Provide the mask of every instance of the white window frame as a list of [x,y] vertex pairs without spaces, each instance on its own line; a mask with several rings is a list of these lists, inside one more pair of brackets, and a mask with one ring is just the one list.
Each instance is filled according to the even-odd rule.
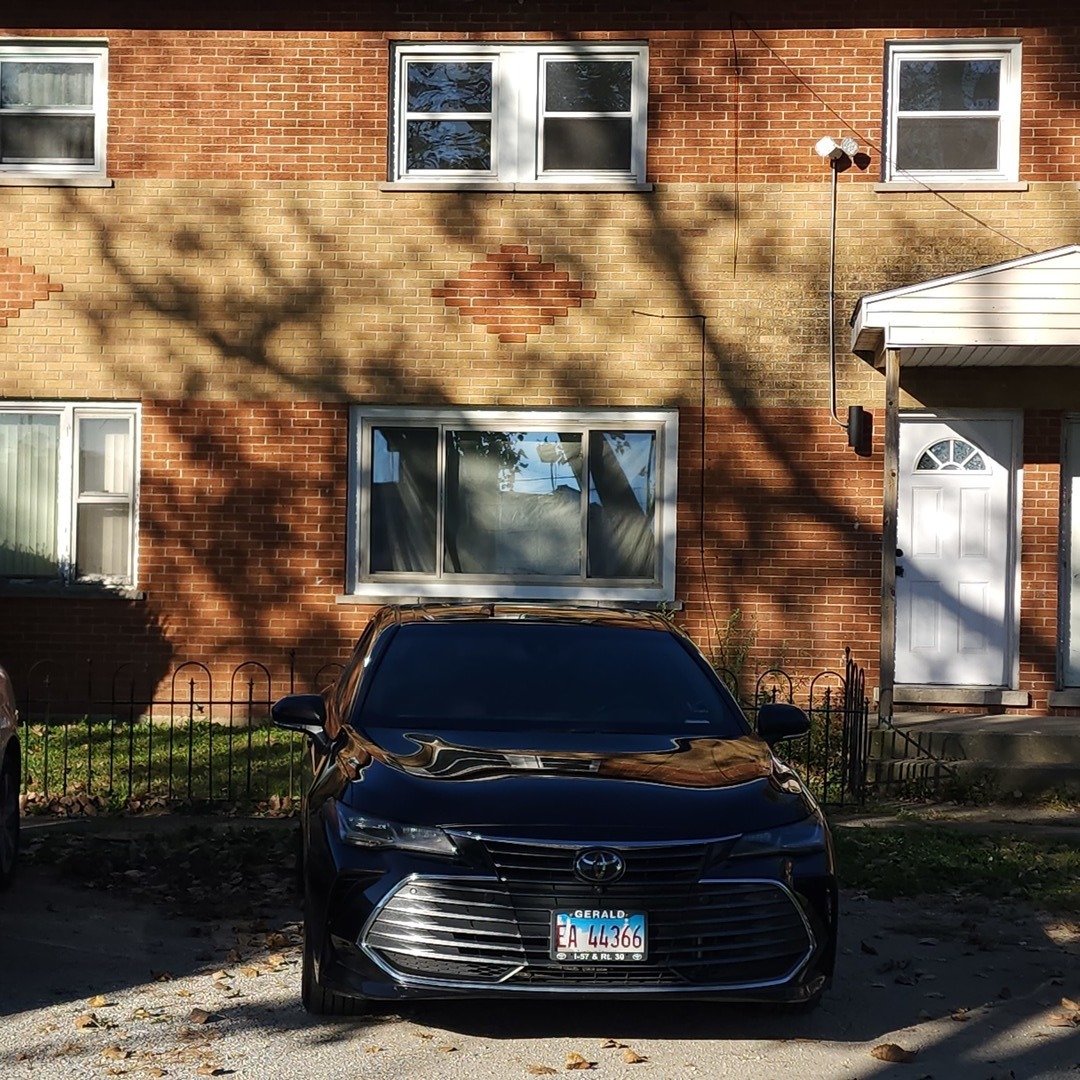
[[[28,414],[54,416],[59,419],[57,462],[57,553],[61,579],[66,584],[83,583],[117,587],[134,587],[138,579],[139,490],[141,431],[141,406],[135,403],[97,404],[29,401],[0,403],[0,413],[22,415]],[[123,419],[131,424],[131,463],[130,490],[126,495],[91,493],[80,495],[78,428],[82,420]],[[121,503],[129,508],[128,564],[132,572],[125,576],[79,575],[76,564],[78,510],[81,505],[115,505]]]
[[92,163],[53,161],[0,162],[0,177],[102,179],[106,176],[106,145],[108,121],[108,49],[106,43],[0,39],[0,62],[80,63],[93,65],[93,104],[87,109],[55,107],[0,108],[0,126],[5,115],[89,115],[94,117],[94,159]]
[[[675,596],[678,411],[673,409],[563,410],[430,409],[384,406],[353,406],[350,410],[349,455],[349,507],[347,529],[346,597],[404,601],[410,599],[557,599],[570,600],[670,602]],[[455,574],[440,578],[435,574],[409,573],[369,573],[366,568],[372,463],[371,458],[371,429],[388,425],[456,429],[526,431],[583,431],[593,429],[654,432],[656,436],[656,491],[655,530],[657,578],[650,582],[591,582],[585,578],[556,583],[542,576],[535,579]],[[444,477],[439,474],[439,501],[443,501]],[[436,544],[442,543],[441,525]]]
[[[885,182],[962,183],[1016,183],[1019,178],[1019,145],[1021,98],[1021,42],[1015,39],[966,38],[946,40],[895,41],[887,43],[885,141],[886,151],[883,156],[884,178]],[[895,160],[898,121],[903,117],[978,118],[996,117],[998,122],[997,167],[993,169],[917,170],[903,169]],[[965,59],[978,60],[991,59],[1000,61],[999,109],[995,112],[925,112],[901,113],[899,109],[899,84],[901,64],[906,61],[943,61]]]
[[[644,43],[583,42],[567,43],[400,43],[393,48],[393,91],[391,95],[391,182],[421,182],[452,186],[504,184],[571,185],[597,183],[626,183],[640,185],[645,183],[648,79],[648,46]],[[543,82],[545,67],[550,60],[626,60],[632,63],[631,107],[627,112],[598,114],[626,116],[631,120],[630,160],[625,171],[543,170],[542,122]],[[410,170],[407,165],[406,126],[407,66],[411,62],[489,62],[493,65],[491,170]],[[435,114],[451,120],[455,114]]]

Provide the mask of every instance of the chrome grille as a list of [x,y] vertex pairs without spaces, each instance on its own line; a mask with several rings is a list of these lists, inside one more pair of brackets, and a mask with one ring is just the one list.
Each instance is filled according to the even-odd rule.
[[668,886],[678,883],[695,883],[701,875],[707,855],[711,855],[716,846],[726,846],[730,842],[720,841],[715,844],[701,842],[642,846],[611,844],[543,844],[491,838],[482,841],[500,879],[505,882],[517,884],[556,884],[576,881],[573,870],[575,855],[589,847],[605,847],[618,852],[626,862],[626,873],[620,881],[621,886]]
[[496,983],[509,989],[646,989],[653,987],[696,989],[758,986],[781,982],[797,973],[815,944],[795,898],[777,883],[766,881],[711,881],[677,889],[618,887],[604,890],[604,903],[647,912],[649,945],[647,962],[564,964],[550,958],[551,912],[596,901],[595,890],[512,887],[485,879],[417,877],[403,883],[371,919],[360,941],[370,955],[392,974],[428,984],[479,985]]

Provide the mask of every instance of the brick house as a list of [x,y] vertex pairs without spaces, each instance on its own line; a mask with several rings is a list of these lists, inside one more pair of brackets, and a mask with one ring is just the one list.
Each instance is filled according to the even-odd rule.
[[[1080,705],[1080,549],[1071,494],[1080,470],[1080,189],[1080,33],[1060,5],[910,7],[762,2],[748,15],[689,4],[600,6],[498,2],[279,5],[191,4],[166,17],[123,1],[5,15],[0,47],[0,655],[19,683],[35,660],[140,666],[152,681],[187,659],[228,670],[250,657],[277,667],[292,652],[302,681],[342,656],[380,600],[475,597],[616,601],[668,608],[718,660],[747,670],[833,668],[850,644],[888,710],[894,701],[1045,712]],[[870,456],[854,453],[845,423],[853,405],[875,416]]]

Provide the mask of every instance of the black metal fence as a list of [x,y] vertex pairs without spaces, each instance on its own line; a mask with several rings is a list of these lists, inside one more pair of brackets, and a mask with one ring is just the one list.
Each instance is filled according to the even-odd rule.
[[828,669],[800,682],[781,669],[770,669],[757,676],[752,686],[747,688],[731,671],[721,670],[720,674],[752,720],[760,705],[781,701],[801,706],[810,718],[810,731],[805,737],[786,742],[776,749],[805,777],[818,800],[826,805],[842,807],[851,803],[860,804],[866,799],[870,704],[866,695],[865,672],[852,658],[850,648],[846,648],[843,673]]
[[[195,660],[182,663],[165,679],[148,688],[132,664],[115,668],[102,688],[98,672],[88,663],[82,690],[74,691],[67,680],[72,666],[42,660],[28,671],[21,706],[23,753],[23,790],[29,806],[72,812],[183,802],[224,806],[265,805],[272,809],[290,806],[300,795],[310,773],[310,754],[302,737],[273,727],[269,707],[281,694],[324,687],[342,667],[329,663],[298,687],[295,652],[289,654],[287,669],[277,674],[260,661],[246,660],[216,680],[209,665]],[[863,673],[846,652],[844,673],[827,671],[800,682],[782,670],[768,670],[743,694],[732,672],[719,672],[752,716],[763,702],[784,700],[801,706],[812,719],[809,735],[783,744],[782,753],[809,781],[819,800],[830,806],[865,798],[869,706]],[[78,713],[71,710],[71,701],[82,702]]]

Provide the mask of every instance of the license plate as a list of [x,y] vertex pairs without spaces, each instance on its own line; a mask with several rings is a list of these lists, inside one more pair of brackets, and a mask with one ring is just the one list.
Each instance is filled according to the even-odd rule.
[[557,961],[574,962],[641,962],[647,958],[647,922],[645,913],[616,909],[576,909],[553,912],[551,956]]

